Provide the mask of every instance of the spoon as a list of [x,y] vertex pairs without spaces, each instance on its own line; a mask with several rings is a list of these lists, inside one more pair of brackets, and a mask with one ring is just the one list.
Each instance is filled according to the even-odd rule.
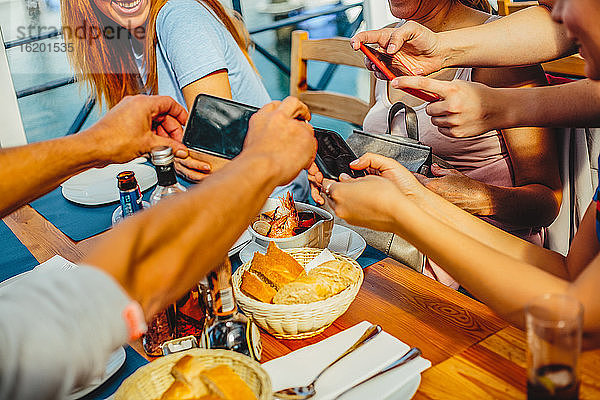
[[315,377],[311,383],[306,386],[287,388],[273,393],[273,396],[277,398],[289,400],[302,400],[310,398],[316,394],[315,385],[316,381],[331,367],[346,356],[354,351],[372,339],[380,333],[383,329],[378,325],[371,325],[357,341],[340,356],[326,367]]
[[418,357],[422,354],[419,348],[414,347],[410,349],[402,356],[396,361],[389,366],[380,371],[373,375],[361,381],[347,389],[334,398],[335,400],[339,399],[345,394],[349,392],[355,388],[369,381],[386,373],[399,367],[404,365],[410,361]]

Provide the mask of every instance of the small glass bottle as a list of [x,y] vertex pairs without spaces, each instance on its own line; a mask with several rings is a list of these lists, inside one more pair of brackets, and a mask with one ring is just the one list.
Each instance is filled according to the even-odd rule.
[[133,171],[123,171],[117,175],[118,187],[120,194],[120,201],[122,213],[122,218],[125,218],[143,209],[141,190],[138,184]]
[[[175,307],[175,338],[180,338],[192,335],[201,341],[205,324],[206,312],[202,305],[198,287],[196,286],[190,290],[187,294],[176,302]],[[186,188],[177,182],[176,173],[174,165],[174,156],[171,148],[167,146],[161,146],[152,149],[151,154],[152,163],[155,167],[158,178],[158,184],[150,198],[150,204],[154,205],[166,198],[180,193],[187,192]]]
[[228,257],[213,271],[209,275],[209,283],[212,295],[213,312],[215,316],[213,323],[209,326],[206,332],[206,344],[208,348],[232,350],[246,355],[260,361],[262,349],[260,333],[254,322],[238,312],[231,282],[232,267]]
[[161,146],[153,149],[151,153],[152,162],[156,170],[158,178],[158,184],[150,198],[150,204],[154,205],[166,197],[176,194],[187,191],[186,188],[177,182],[176,173],[174,165],[174,157],[172,149],[167,146]]
[[147,332],[142,337],[142,343],[144,350],[148,356],[154,357],[163,356],[162,344],[168,341],[175,339],[176,319],[174,305],[169,305],[166,310],[160,312],[154,316],[148,326]]

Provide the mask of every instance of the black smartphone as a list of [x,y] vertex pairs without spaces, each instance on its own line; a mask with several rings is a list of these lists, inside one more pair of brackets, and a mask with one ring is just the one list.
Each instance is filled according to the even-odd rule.
[[183,142],[188,148],[226,159],[232,159],[241,153],[248,128],[250,118],[256,112],[258,108],[226,99],[200,93],[196,98],[189,117],[184,133]]
[[366,176],[366,172],[362,170],[357,171],[350,168],[349,164],[357,158],[353,151],[342,137],[337,133],[333,131],[319,128],[314,128],[314,132],[318,143],[317,155],[315,161],[316,165],[323,174],[325,178],[329,179],[338,180],[341,173],[345,173],[354,178]]

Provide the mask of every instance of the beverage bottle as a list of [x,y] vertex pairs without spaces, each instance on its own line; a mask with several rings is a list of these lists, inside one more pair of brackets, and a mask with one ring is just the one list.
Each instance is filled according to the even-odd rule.
[[[186,336],[193,335],[200,341],[203,334],[206,314],[205,310],[202,306],[199,289],[196,285],[185,296],[178,300],[174,306],[175,319],[174,338],[181,338]],[[150,204],[155,205],[162,200],[170,196],[180,193],[187,192],[186,188],[177,182],[176,173],[174,165],[174,156],[171,148],[167,146],[161,146],[152,149],[151,154],[151,159],[157,173],[158,183],[150,198]]]
[[125,218],[143,209],[141,192],[133,171],[123,171],[117,175],[118,185],[120,193],[120,200],[122,213],[122,217]]
[[208,348],[232,350],[246,355],[260,361],[262,351],[260,333],[256,325],[249,319],[238,311],[236,304],[231,281],[232,268],[228,257],[214,270],[209,275],[209,282],[212,298],[214,320],[206,331],[206,344]]
[[151,156],[152,162],[156,170],[158,178],[158,185],[152,193],[150,199],[150,204],[154,205],[166,197],[179,193],[187,191],[186,188],[177,182],[176,173],[174,165],[174,157],[172,149],[166,146],[162,146],[152,149]]

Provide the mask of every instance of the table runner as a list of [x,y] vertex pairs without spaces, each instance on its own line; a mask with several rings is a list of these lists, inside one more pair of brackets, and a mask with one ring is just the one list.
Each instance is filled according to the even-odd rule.
[[[109,229],[112,224],[111,220],[113,211],[119,206],[118,202],[100,206],[84,206],[76,204],[65,199],[62,194],[61,186],[46,195],[32,202],[30,205],[39,213],[62,232],[73,240],[77,242],[99,234]],[[148,202],[152,189],[146,191],[143,195],[144,200]]]
[[[76,242],[83,240],[101,233],[111,228],[112,224],[112,212],[119,206],[119,202],[98,206],[85,206],[74,203],[64,198],[62,194],[62,188],[59,187],[46,195],[34,201],[29,205],[33,208],[62,232]],[[143,193],[143,197],[144,201],[148,201],[155,185]],[[189,187],[193,184],[178,177],[178,181],[185,187]]]
[[31,269],[39,263],[23,244],[22,244],[6,224],[0,220],[0,282]]

